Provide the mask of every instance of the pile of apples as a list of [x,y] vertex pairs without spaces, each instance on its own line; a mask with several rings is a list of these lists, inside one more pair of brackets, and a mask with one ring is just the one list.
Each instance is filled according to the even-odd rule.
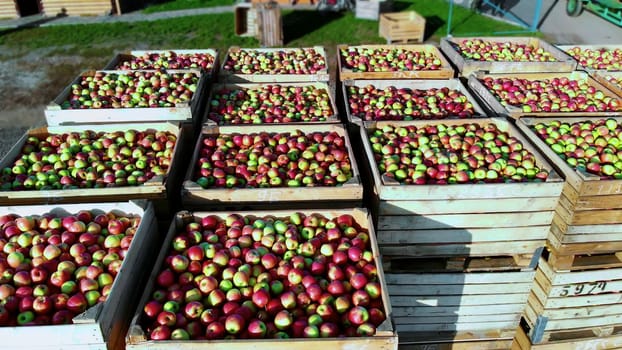
[[613,97],[589,84],[587,80],[577,80],[564,77],[548,79],[537,79],[533,80],[520,78],[502,78],[485,77],[481,81],[504,106],[514,106],[527,113],[534,112],[593,112],[622,111],[620,99]]
[[483,183],[545,181],[549,173],[537,165],[535,155],[525,148],[520,140],[501,130],[493,123],[482,125],[475,123],[466,123],[459,125],[446,125],[442,124],[394,126],[388,125],[381,128],[370,129],[368,137],[377,166],[382,175],[407,185]]
[[295,48],[293,49],[282,49],[269,51],[246,49],[234,50],[230,50],[226,61],[223,66],[223,70],[235,74],[313,74],[326,70],[327,66],[326,58],[314,48]]
[[532,45],[513,42],[500,42],[477,38],[475,39],[464,39],[457,43],[453,43],[463,57],[471,60],[480,61],[515,62],[552,62],[557,60],[551,53],[540,47],[536,47]]
[[171,50],[162,52],[146,52],[142,55],[138,56],[133,56],[130,60],[119,62],[115,69],[124,70],[153,70],[168,69],[172,70],[183,69],[202,69],[206,71],[211,71],[215,60],[214,56],[208,53],[177,53]]
[[365,121],[398,120],[439,119],[450,117],[468,118],[476,115],[473,105],[461,91],[445,87],[439,88],[421,89],[399,88],[392,86],[381,89],[370,84],[362,87],[347,86],[347,93],[351,116],[360,118]]
[[559,121],[552,121],[544,123],[537,123],[532,126],[533,131],[559,156],[572,168],[599,176],[603,179],[622,179],[622,126],[617,120],[610,118],[591,121],[563,122]]
[[305,122],[322,122],[335,115],[329,93],[326,89],[311,85],[290,86],[277,84],[271,84],[248,88],[229,88],[225,87],[213,93],[209,108],[208,118],[219,124],[251,124]]
[[606,70],[617,71],[622,70],[622,48],[601,48],[599,49],[583,48],[576,46],[565,51],[574,58],[579,64],[581,67],[599,70]]
[[195,73],[168,73],[160,71],[151,72],[147,71],[129,71],[122,74],[110,72],[95,72],[94,75],[82,76],[79,82],[71,85],[70,92],[67,100],[61,103],[61,109],[90,109],[145,108],[174,107],[181,104],[190,102],[197,88],[200,76]]
[[297,130],[290,133],[270,134],[266,132],[262,133],[206,135],[202,141],[194,180],[203,188],[238,188],[338,186],[348,181],[353,175],[346,140],[336,132],[321,132],[305,133]]
[[407,71],[438,70],[442,68],[442,60],[431,51],[421,50],[413,50],[405,48],[375,48],[353,47],[340,48],[340,56],[343,67],[351,70],[354,72],[384,72]]
[[150,299],[143,308],[143,324],[151,340],[294,338],[373,336],[377,327],[386,319],[382,297],[381,286],[368,232],[347,213],[330,219],[318,214],[293,213],[288,217],[252,217],[235,214],[219,217],[211,215],[196,219],[179,230],[167,249],[168,253],[156,278]]
[[170,166],[177,137],[169,132],[150,130],[142,131],[132,130],[112,132],[97,132],[88,130],[81,132],[73,132],[43,136],[28,136],[21,150],[21,154],[15,159],[11,167],[5,167],[0,175],[0,191],[49,190],[84,188],[97,188],[121,186],[134,186],[143,184],[155,176],[166,174]]
[[74,317],[87,309],[107,299],[140,222],[140,217],[123,216],[112,213],[99,214],[83,209],[74,215],[60,216],[49,214],[38,216],[21,216],[10,214],[0,216],[0,326],[20,326],[62,324],[71,324]]

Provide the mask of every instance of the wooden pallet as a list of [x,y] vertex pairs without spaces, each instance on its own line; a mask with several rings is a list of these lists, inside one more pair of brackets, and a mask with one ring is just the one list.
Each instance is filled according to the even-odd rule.
[[519,328],[513,341],[511,349],[514,350],[582,350],[586,349],[593,350],[617,350],[622,349],[622,335],[617,335],[597,337],[593,334],[587,334],[586,337],[578,339],[552,341],[547,343],[537,344],[532,344],[528,336],[522,328]]
[[514,106],[504,106],[497,98],[480,80],[487,77],[498,78],[518,78],[536,80],[559,78],[565,77],[574,80],[584,81],[589,85],[603,92],[605,96],[618,99],[617,95],[597,81],[586,72],[580,71],[572,71],[574,72],[530,73],[512,73],[486,74],[482,72],[477,72],[469,76],[468,81],[468,85],[479,98],[496,113],[500,116],[516,119],[526,117],[538,118],[557,117],[584,117],[613,116],[620,115],[620,111],[576,112],[524,112],[521,108]]
[[[446,37],[441,39],[440,46],[443,52],[457,68],[461,75],[467,77],[472,73],[478,71],[483,71],[489,73],[516,73],[539,72],[570,72],[574,70],[576,66],[576,62],[562,51],[549,43],[541,39],[532,37]],[[463,40],[471,40],[474,39],[479,39],[496,42],[510,42],[528,45],[543,49],[550,53],[557,61],[552,62],[501,62],[479,61],[471,59],[465,59],[459,51],[458,44]]]
[[512,337],[525,307],[535,272],[533,265],[530,270],[505,272],[452,272],[446,273],[430,272],[395,273],[385,268],[385,276],[397,331],[401,339],[406,335],[412,338],[421,339],[427,337],[426,333],[466,334],[470,333],[487,334],[491,332],[502,332]]
[[[148,281],[129,328],[126,339],[126,349],[155,349],[168,350],[172,348],[183,349],[193,349],[205,347],[218,350],[244,350],[252,348],[256,349],[289,350],[296,347],[303,348],[323,347],[327,349],[337,349],[346,350],[355,348],[362,350],[398,350],[398,338],[392,323],[392,313],[387,293],[387,289],[383,272],[378,259],[379,255],[371,218],[366,209],[355,208],[340,210],[319,210],[297,211],[304,214],[317,213],[329,219],[344,214],[352,215],[356,223],[369,232],[370,242],[379,274],[379,281],[381,285],[384,310],[387,320],[378,327],[374,336],[369,337],[298,339],[246,339],[205,341],[181,341],[177,340],[165,341],[149,341],[142,326],[143,308],[150,298],[155,283],[156,277],[169,252],[169,248],[179,229],[196,217],[203,217],[209,215],[215,215],[224,219],[230,212],[221,211],[217,212],[179,212],[171,225]],[[234,212],[243,216],[269,216],[277,218],[290,216],[293,210],[271,211]]]
[[241,48],[236,46],[232,46],[228,50],[222,64],[218,77],[219,82],[226,83],[274,83],[297,82],[326,82],[330,81],[328,69],[328,60],[324,46],[314,46],[313,49],[323,57],[327,68],[319,71],[315,74],[244,74],[231,72],[222,68],[227,63],[232,52],[245,51],[251,50],[260,52],[290,51],[296,48]]
[[390,44],[394,42],[407,43],[411,41],[418,43],[422,43],[424,40],[425,28],[425,18],[414,11],[402,12],[384,13],[380,14],[379,27],[379,35],[387,39],[387,44]]
[[[189,103],[180,103],[173,107],[152,107],[129,108],[75,109],[62,109],[61,105],[67,100],[71,93],[72,85],[77,84],[81,81],[82,77],[89,76],[93,76],[97,73],[116,74],[125,74],[129,71],[91,71],[84,71],[77,77],[48,105],[44,111],[47,125],[52,126],[107,123],[159,122],[164,122],[168,121],[179,122],[190,122],[194,119],[201,118],[200,111],[201,106],[205,104],[204,100],[205,96],[205,84],[209,84],[209,76],[198,73],[199,79],[196,90]],[[181,70],[170,70],[166,73],[187,73],[187,71]]]
[[[388,79],[448,79],[454,77],[454,71],[447,59],[436,46],[427,44],[393,45],[365,45],[355,46],[343,44],[337,46],[337,58],[339,73],[339,78],[341,81],[350,80],[365,80]],[[341,49],[350,48],[355,48],[359,47],[373,49],[391,48],[432,53],[441,60],[441,68],[437,70],[423,70],[407,71],[385,72],[357,72],[345,66],[340,53]]]
[[62,205],[10,206],[0,207],[0,216],[11,213],[21,215],[41,215],[51,212],[59,214],[76,213],[81,210],[92,210],[99,213],[115,212],[121,214],[141,217],[141,221],[106,302],[95,305],[73,319],[74,324],[24,327],[0,327],[0,337],[2,337],[2,348],[9,349],[27,348],[32,349],[123,349],[124,338],[139,295],[138,291],[146,281],[143,270],[150,266],[157,250],[158,240],[154,238],[156,231],[156,222],[152,205],[148,203],[119,202],[115,203],[70,204]]
[[11,166],[16,158],[21,154],[21,150],[28,137],[33,136],[44,138],[50,134],[60,134],[68,132],[78,132],[86,130],[101,131],[117,131],[121,128],[127,129],[146,130],[151,129],[171,132],[177,135],[177,141],[168,173],[164,176],[156,176],[140,186],[113,187],[80,189],[66,189],[42,191],[12,191],[0,192],[0,206],[17,205],[50,204],[86,203],[101,202],[114,202],[143,199],[153,201],[157,216],[168,216],[179,204],[179,193],[182,176],[191,144],[191,134],[188,126],[180,126],[170,123],[144,123],[142,124],[112,124],[47,127],[32,129],[26,132],[0,161],[0,168]]
[[[555,120],[563,122],[573,122],[578,119],[550,118],[522,118],[516,122],[518,127],[558,170],[565,181],[559,203],[555,211],[548,240],[548,244],[557,257],[577,255],[600,254],[610,254],[622,251],[622,180],[601,180],[598,176],[574,170],[537,136],[530,128],[539,122],[546,123]],[[595,120],[602,119],[602,117],[583,117],[580,121]],[[617,120],[622,123],[622,117],[609,117]]]
[[372,172],[375,191],[375,202],[372,209],[376,214],[378,239],[383,255],[390,256],[434,257],[463,256],[511,256],[519,254],[533,255],[537,249],[544,246],[563,183],[548,162],[530,144],[509,121],[490,118],[480,119],[402,122],[408,125],[425,125],[442,123],[446,125],[459,125],[472,122],[481,124],[494,123],[500,129],[521,140],[526,148],[532,150],[540,167],[551,172],[546,182],[437,185],[401,185],[388,178],[382,178],[376,164],[368,137],[369,127],[381,128],[386,125],[394,125],[396,122],[379,122],[367,124],[361,128],[361,138]]
[[[526,330],[533,344],[537,344],[559,339],[561,335],[589,331],[597,335],[600,332],[609,336],[622,322],[622,268],[616,268],[575,271],[556,271],[544,257],[539,262],[532,291],[529,296],[528,303],[525,313]],[[574,336],[579,339],[584,336]]]
[[406,88],[413,90],[417,89],[422,90],[437,89],[445,87],[453,90],[457,90],[467,97],[468,101],[472,104],[475,112],[474,118],[481,116],[486,116],[486,113],[474,97],[459,79],[447,79],[445,80],[435,79],[433,80],[347,80],[342,82],[342,91],[347,119],[350,123],[362,124],[363,120],[358,116],[353,116],[350,107],[348,91],[348,87],[364,87],[368,85],[372,85],[379,89],[384,89],[388,87],[396,87],[397,89]]
[[[360,175],[353,151],[346,130],[342,125],[331,124],[315,125],[274,125],[267,129],[262,125],[248,126],[227,126],[223,127],[211,126],[206,126],[196,144],[193,157],[187,172],[183,186],[182,200],[184,208],[221,210],[221,206],[233,206],[254,209],[276,208],[283,209],[295,207],[313,208],[338,206],[342,208],[362,205],[363,191]],[[229,189],[221,188],[203,189],[194,180],[195,167],[200,156],[203,138],[207,135],[243,133],[261,133],[267,130],[272,133],[281,133],[299,130],[304,133],[321,132],[335,132],[345,138],[353,175],[349,181],[341,186],[331,187],[285,187],[263,188],[235,188]]]

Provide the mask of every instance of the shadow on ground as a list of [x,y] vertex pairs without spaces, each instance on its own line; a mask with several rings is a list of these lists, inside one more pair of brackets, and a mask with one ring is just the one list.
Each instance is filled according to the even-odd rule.
[[337,12],[325,11],[317,11],[313,10],[311,11],[293,11],[284,15],[282,19],[283,24],[284,42],[286,44],[304,36],[316,30],[333,21],[341,18],[343,14]]

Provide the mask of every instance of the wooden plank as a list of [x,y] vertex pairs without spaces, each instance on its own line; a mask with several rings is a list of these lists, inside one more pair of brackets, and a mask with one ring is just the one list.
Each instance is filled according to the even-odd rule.
[[622,301],[622,295],[618,294],[604,294],[600,295],[588,295],[576,297],[560,299],[561,298],[555,298],[548,300],[544,306],[548,309],[571,308],[575,308],[588,307],[592,305],[601,305],[621,303]]
[[[526,254],[531,253],[543,246],[543,240],[537,240],[533,241],[513,241],[501,242],[479,243],[462,243],[450,244],[402,245],[392,246],[382,245],[380,248],[383,255],[392,256],[484,256],[497,255]],[[378,231],[380,236],[382,231]]]
[[402,325],[396,323],[396,330],[399,334],[403,332],[412,332],[419,331],[424,332],[435,331],[439,332],[444,331],[485,331],[483,330],[515,329],[518,325],[518,321],[508,321],[504,322],[489,322],[473,323],[433,324]]
[[482,257],[474,256],[455,256],[423,257],[401,256],[393,256],[383,255],[383,264],[384,270],[393,273],[428,273],[464,272],[468,273],[479,272],[491,272],[516,271],[518,270],[529,271],[534,269],[543,248],[540,248],[535,251],[527,254],[518,254],[494,256],[487,255]]
[[[400,79],[448,79],[454,77],[454,71],[450,64],[437,47],[433,45],[425,44],[401,45],[362,45],[358,46],[342,44],[337,46],[337,58],[339,73],[339,78],[341,81],[350,80]],[[356,72],[351,69],[347,68],[342,60],[341,54],[341,50],[349,48],[358,49],[358,48],[375,49],[401,49],[418,52],[423,52],[430,53],[441,60],[441,64],[440,69],[436,70],[403,71],[389,72]]]
[[112,3],[108,0],[74,0],[70,1],[54,0],[41,0],[41,5],[45,13],[50,16],[54,16],[60,14],[75,16],[76,15],[106,15],[111,13],[112,9]]
[[518,340],[518,335],[514,342],[520,341],[522,348],[520,349],[529,350],[565,350],[569,349],[584,350],[613,350],[622,348],[622,335],[618,335],[606,337],[597,337],[592,335],[591,337],[585,338],[566,340],[554,341],[550,341],[546,343],[536,344],[531,344],[527,335],[526,334]]
[[508,339],[488,340],[481,340],[465,341],[432,342],[432,340],[424,341],[417,343],[408,343],[404,344],[400,339],[400,344],[399,349],[402,350],[508,350],[511,346],[512,340]]
[[[545,41],[539,38],[527,37],[443,37],[440,42],[441,49],[458,69],[462,76],[469,76],[472,72],[479,71],[485,71],[491,73],[508,73],[512,72],[516,73],[537,72],[570,72],[574,70],[576,66],[576,61],[559,49]],[[457,45],[463,40],[472,40],[479,39],[486,41],[499,42],[510,42],[519,44],[530,45],[536,48],[542,48],[557,60],[553,62],[541,62],[537,61],[525,62],[497,61],[479,61],[472,59],[465,59],[459,51]]]
[[285,186],[270,188],[214,188],[204,189],[195,182],[195,171],[203,144],[203,139],[208,136],[238,134],[253,134],[262,133],[266,130],[264,126],[207,126],[198,138],[194,149],[194,153],[183,184],[182,195],[182,201],[185,207],[192,208],[208,205],[222,206],[228,204],[240,205],[251,204],[267,205],[283,203],[305,202],[310,203],[321,201],[329,202],[336,201],[362,201],[363,195],[363,188],[359,170],[348,134],[344,126],[335,124],[293,125],[280,124],[270,128],[270,133],[290,133],[297,130],[305,134],[334,132],[345,139],[345,146],[348,152],[352,175],[349,181],[339,186],[323,187],[319,186],[313,187],[289,187]]
[[[473,106],[475,112],[475,116],[486,116],[486,113],[477,100],[460,80],[456,78],[452,79],[414,80],[348,80],[342,81],[342,92],[344,101],[349,101],[349,97],[347,93],[348,87],[364,87],[368,85],[372,85],[379,89],[384,89],[388,87],[405,88],[413,90],[422,90],[437,89],[445,87],[454,90],[460,91]],[[360,117],[352,115],[350,103],[344,103],[347,117],[349,122],[360,124],[364,121]]]
[[455,317],[459,315],[473,316],[478,315],[505,314],[520,314],[526,306],[522,303],[516,304],[505,304],[497,305],[493,308],[483,307],[479,305],[440,306],[430,307],[404,306],[398,306],[392,307],[394,317],[399,317],[412,316],[421,317],[442,316],[442,315]]
[[229,60],[232,52],[247,51],[256,51],[260,53],[286,51],[292,51],[296,49],[292,48],[241,48],[236,46],[232,46],[228,50],[222,63],[221,69],[219,71],[219,81],[223,83],[273,83],[296,82],[328,82],[330,79],[328,68],[328,60],[324,46],[305,47],[301,49],[314,49],[323,59],[327,67],[314,74],[266,74],[259,72],[255,74],[248,74],[234,73],[224,68]]
[[[600,317],[605,317],[617,314],[622,314],[622,305],[618,304],[608,304],[610,305],[594,306],[588,306],[577,308],[551,309],[546,309],[541,315],[550,319],[570,319],[577,318]],[[396,311],[394,308],[394,316]]]
[[557,204],[559,197],[542,197],[530,198],[502,198],[492,201],[489,199],[461,199],[437,200],[427,200],[381,201],[379,209],[379,215],[404,215],[419,214],[423,215],[447,213],[459,214],[478,213],[495,213],[520,212],[553,211]]
[[19,13],[18,12],[14,1],[12,0],[3,0],[1,1],[0,2],[0,18],[15,18],[19,17]]
[[508,322],[512,321],[517,322],[520,318],[520,313],[504,314],[474,315],[460,315],[438,316],[417,317],[413,315],[404,315],[405,317],[401,317],[397,313],[399,309],[394,309],[394,322],[399,325],[430,324],[440,324],[444,323],[448,324],[457,323],[467,323],[490,322]]
[[593,86],[596,89],[602,91],[604,95],[613,98],[617,98],[616,94],[601,84],[585,72],[581,71],[575,71],[573,72],[527,73],[512,73],[486,74],[482,72],[478,72],[469,76],[468,81],[468,85],[491,109],[500,116],[505,116],[514,119],[526,117],[532,117],[536,118],[545,117],[571,117],[612,116],[619,115],[619,111],[606,111],[588,112],[584,111],[578,112],[546,112],[542,111],[525,113],[521,108],[514,106],[504,106],[497,98],[480,80],[487,77],[498,78],[519,78],[533,80],[539,80],[565,77],[574,80],[585,81],[589,86]]
[[463,285],[459,284],[453,285],[419,285],[387,284],[388,292],[391,297],[402,296],[410,296],[414,297],[427,296],[454,295],[460,296],[465,295],[488,295],[495,296],[501,294],[530,293],[532,283],[528,282],[524,283],[498,284],[497,283],[485,284],[479,284]]
[[550,224],[553,217],[553,212],[528,212],[526,213],[504,213],[502,216],[497,214],[457,214],[453,215],[449,214],[429,215],[423,216],[419,215],[405,216],[381,216],[378,220],[378,230],[405,230],[414,228],[427,230],[432,229],[461,228],[499,228],[523,226],[538,226]]
[[[126,339],[126,349],[166,349],[170,350],[171,346],[181,349],[193,349],[206,346],[211,349],[234,350],[242,350],[267,347],[274,349],[291,350],[292,346],[308,347],[319,346],[330,348],[347,350],[353,347],[370,350],[384,349],[389,350],[397,350],[398,339],[389,319],[379,326],[375,335],[370,337],[351,338],[301,339],[290,339],[284,341],[268,339],[205,341],[170,341],[164,342],[147,340],[145,332],[141,327],[143,314],[142,309],[150,298],[155,283],[155,279],[167,255],[170,245],[179,229],[186,223],[197,217],[204,217],[208,215],[215,215],[223,219],[232,212],[181,212],[177,214],[167,233],[158,256],[151,272],[128,331]],[[378,250],[370,215],[366,209],[356,208],[347,210],[331,210],[297,211],[307,215],[312,212],[330,218],[345,214],[352,215],[354,219],[363,229],[368,230],[370,237],[370,243],[379,274],[378,277],[382,290],[387,291],[385,279],[378,258]],[[271,210],[267,211],[234,211],[240,216],[271,216],[276,218],[290,216],[293,210]],[[392,314],[391,307],[386,293],[382,293],[384,311],[387,316]]]
[[[407,307],[414,312],[419,309],[428,309],[431,307],[464,306],[483,306],[509,304],[524,304],[528,297],[527,293],[521,293],[517,294],[483,295],[435,296],[391,296],[391,303],[394,310],[400,307]],[[498,311],[487,310],[488,313]]]
[[622,323],[622,313],[617,315],[612,315],[600,317],[590,318],[582,318],[560,319],[549,319],[546,324],[546,331],[557,330],[566,330],[576,328],[598,327],[603,326],[608,326]]
[[482,118],[480,119],[471,119],[431,121],[413,121],[403,122],[393,121],[371,122],[360,128],[361,139],[370,168],[372,172],[375,189],[380,200],[430,200],[479,199],[524,198],[525,193],[530,193],[532,197],[559,197],[565,182],[559,177],[547,159],[535,148],[530,149],[539,167],[549,172],[549,176],[545,182],[499,183],[469,184],[439,185],[401,185],[393,180],[381,176],[376,163],[368,136],[372,129],[381,129],[386,126],[403,125],[413,125],[418,127],[441,124],[449,126],[475,123],[480,125],[495,124],[497,128],[508,133],[521,141],[524,146],[531,144],[509,121],[497,118]]
[[615,79],[619,82],[622,78],[622,72],[616,71],[618,72],[604,71],[595,71],[590,75],[596,80],[612,91],[620,97],[622,97],[622,86],[614,82],[610,81],[611,78]]
[[548,226],[531,226],[529,227],[515,227],[499,228],[479,229],[475,228],[459,229],[448,229],[426,230],[413,229],[399,230],[380,230],[377,232],[378,236],[378,241],[380,245],[400,244],[434,244],[457,243],[473,243],[496,242],[507,241],[511,242],[520,241],[529,241],[534,240],[543,241],[546,237],[548,230]]
[[394,274],[388,273],[385,275],[387,284],[433,285],[456,285],[485,284],[496,283],[500,284],[517,283],[527,283],[532,281],[536,271],[529,271],[526,272],[482,273],[460,273],[428,274],[423,273],[413,274]]

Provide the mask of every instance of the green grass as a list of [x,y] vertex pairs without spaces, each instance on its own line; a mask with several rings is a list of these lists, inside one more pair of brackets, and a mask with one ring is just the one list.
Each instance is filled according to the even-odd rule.
[[221,6],[229,6],[234,5],[235,0],[175,0],[169,1],[163,3],[150,5],[141,12],[146,13],[154,13],[159,12],[180,10],[201,8]]

